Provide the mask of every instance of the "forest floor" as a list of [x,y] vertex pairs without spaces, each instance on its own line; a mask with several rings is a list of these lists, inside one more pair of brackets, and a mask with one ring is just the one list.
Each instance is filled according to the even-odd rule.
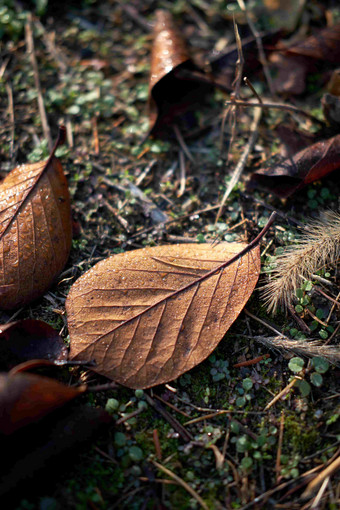
[[[284,201],[261,189],[248,190],[245,184],[253,170],[261,168],[270,157],[279,154],[282,147],[277,128],[283,125],[314,134],[318,127],[311,119],[277,109],[264,110],[257,129],[257,139],[241,176],[227,200],[218,221],[216,216],[228,183],[248,141],[254,112],[251,108],[239,109],[228,161],[226,155],[231,136],[230,121],[221,132],[227,94],[215,90],[188,120],[196,123],[184,140],[190,159],[174,134],[169,140],[145,139],[149,126],[147,106],[152,36],[150,29],[156,7],[170,10],[199,62],[206,65],[214,50],[224,50],[234,39],[232,16],[234,7],[242,39],[251,33],[246,21],[235,4],[215,0],[139,2],[93,1],[71,2],[37,2],[31,18],[37,71],[27,50],[28,2],[7,1],[0,9],[0,54],[1,178],[19,163],[40,161],[50,154],[38,104],[37,76],[40,83],[51,139],[56,139],[59,124],[67,126],[67,143],[57,152],[70,185],[74,230],[70,259],[58,281],[44,297],[18,311],[0,313],[1,323],[27,318],[43,319],[68,337],[64,303],[72,283],[97,262],[113,254],[150,246],[187,242],[212,243],[219,240],[251,242],[264,226],[273,210],[279,214],[261,244],[262,272],[256,289],[245,308],[210,357],[175,381],[147,390],[116,389],[82,397],[88,405],[106,408],[113,418],[113,424],[78,451],[64,456],[53,472],[53,483],[32,485],[32,490],[13,500],[13,507],[21,510],[96,509],[261,509],[339,509],[340,496],[339,473],[334,473],[301,498],[309,482],[339,455],[339,368],[331,363],[318,386],[310,384],[311,359],[298,354],[307,369],[299,374],[308,383],[306,392],[296,384],[280,400],[268,406],[296,375],[289,360],[296,355],[291,350],[273,349],[257,340],[283,335],[295,341],[321,340],[336,345],[340,337],[332,335],[340,321],[339,308],[312,289],[325,279],[330,283],[323,288],[336,299],[340,289],[336,266],[321,268],[310,285],[308,302],[296,308],[286,316],[282,311],[273,317],[267,313],[259,289],[267,280],[267,274],[276,256],[299,237],[301,227],[323,209],[339,210],[339,179],[333,175],[310,184]],[[321,98],[326,85],[317,72],[310,75],[304,92],[275,100],[301,108],[322,120]],[[324,27],[331,16],[340,16],[334,5],[309,1],[295,31],[308,33],[311,27]],[[249,77],[263,100],[272,100],[263,72],[254,73],[245,66],[242,73]],[[90,371],[71,368],[72,378],[102,385],[108,380]],[[256,20],[258,30],[269,30],[266,17]],[[126,5],[136,5],[138,17],[127,11]],[[251,90],[242,84],[242,97],[251,97]],[[315,307],[314,318],[306,312],[305,304]],[[262,357],[258,363],[241,366],[244,362]]]

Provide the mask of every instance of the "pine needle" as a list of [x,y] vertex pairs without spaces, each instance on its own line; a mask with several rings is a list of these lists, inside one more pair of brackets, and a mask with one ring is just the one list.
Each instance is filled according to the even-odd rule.
[[322,267],[327,264],[331,265],[336,263],[340,254],[340,215],[338,212],[328,211],[323,213],[319,220],[313,221],[306,227],[305,232],[301,239],[298,243],[287,248],[284,253],[276,258],[275,266],[271,274],[271,280],[262,290],[262,294],[267,307],[268,312],[275,314],[280,305],[285,310],[291,302],[294,295],[305,279],[312,279],[312,274]]
[[309,357],[314,357],[316,356],[326,358],[331,364],[338,365],[340,364],[340,350],[338,346],[332,345],[324,345],[318,340],[295,340],[282,336],[271,337],[255,336],[253,339],[272,349],[282,350]]

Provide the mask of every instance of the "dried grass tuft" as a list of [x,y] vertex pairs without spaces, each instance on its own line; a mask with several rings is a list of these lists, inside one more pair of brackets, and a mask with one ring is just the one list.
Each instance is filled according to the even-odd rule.
[[291,302],[294,295],[305,279],[311,279],[313,274],[322,267],[327,264],[335,264],[339,258],[340,252],[340,213],[332,211],[328,211],[323,213],[319,220],[313,221],[306,227],[305,232],[301,239],[298,243],[287,248],[283,254],[277,257],[274,268],[270,276],[271,281],[262,288],[262,295],[267,307],[268,312],[275,314],[280,305],[285,310]]
[[284,350],[282,351],[292,352],[295,354],[309,357],[313,357],[317,356],[325,358],[332,364],[336,365],[340,365],[340,350],[338,346],[322,344],[319,340],[296,340],[290,339],[284,336],[268,337],[256,336],[252,338],[271,349]]

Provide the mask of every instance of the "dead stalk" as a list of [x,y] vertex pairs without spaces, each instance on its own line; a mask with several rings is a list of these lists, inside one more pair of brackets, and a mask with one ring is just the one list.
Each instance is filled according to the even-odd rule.
[[207,505],[195,490],[181,478],[170,470],[156,461],[152,461],[152,462],[154,466],[174,480],[188,492],[199,504],[204,510],[209,510]]
[[235,186],[239,180],[242,173],[246,165],[249,155],[253,148],[255,144],[258,132],[258,127],[261,119],[262,111],[260,110],[255,110],[253,121],[251,125],[250,132],[250,136],[249,140],[233,173],[230,181],[220,204],[218,212],[216,216],[215,223],[216,224],[221,216],[223,212],[224,206],[227,200]]

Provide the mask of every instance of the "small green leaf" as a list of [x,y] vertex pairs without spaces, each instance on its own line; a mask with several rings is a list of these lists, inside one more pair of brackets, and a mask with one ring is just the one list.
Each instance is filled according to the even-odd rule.
[[248,470],[252,467],[253,463],[253,459],[250,457],[244,457],[241,462],[241,466],[244,470]]
[[298,313],[302,313],[303,311],[303,306],[302,306],[299,304],[295,306],[295,311]]
[[321,386],[323,382],[323,378],[321,374],[316,372],[313,372],[310,377],[311,381],[311,382],[314,386],[319,387]]
[[129,449],[129,456],[132,461],[137,462],[141,461],[143,458],[143,453],[141,449],[139,447],[135,446],[131,446]]
[[250,378],[246,378],[245,380],[244,378],[242,385],[245,390],[248,391],[253,387],[253,383],[251,379]]
[[238,397],[236,400],[236,405],[239,407],[243,407],[245,405],[246,401],[247,400],[243,397]]
[[322,320],[324,317],[324,312],[323,310],[319,308],[319,309],[316,310],[316,314],[315,314],[318,319]]
[[329,368],[329,362],[325,359],[321,357],[314,357],[312,360],[312,364],[317,373],[325,373]]
[[116,446],[121,447],[125,445],[127,440],[127,439],[124,433],[120,432],[116,432],[114,436],[114,442]]
[[291,371],[295,373],[297,373],[301,372],[304,366],[304,360],[298,357],[293,357],[289,362],[288,366]]
[[119,401],[113,398],[111,398],[107,400],[107,402],[105,408],[106,411],[111,414],[118,410],[119,406]]
[[297,384],[301,393],[302,397],[304,397],[308,396],[311,390],[311,386],[310,385],[307,381],[303,380],[297,382]]

